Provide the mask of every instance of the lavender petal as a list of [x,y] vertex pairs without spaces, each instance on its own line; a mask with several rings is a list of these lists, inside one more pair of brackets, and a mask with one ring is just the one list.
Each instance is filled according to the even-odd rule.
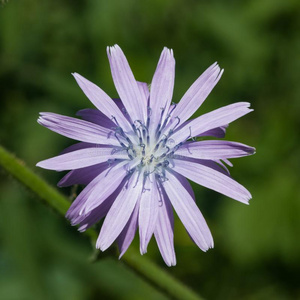
[[173,172],[168,172],[167,176],[168,180],[163,182],[163,186],[177,214],[188,232],[194,241],[201,250],[206,251],[213,246],[213,239],[205,220],[202,215],[194,200],[193,199],[182,185]]
[[140,204],[138,221],[139,225],[140,246],[140,250],[141,254],[145,254],[147,251],[147,247],[150,240],[153,234],[158,214],[159,196],[155,178],[154,174],[150,174],[147,181],[140,199]]
[[189,161],[185,160],[174,160],[174,166],[173,170],[180,174],[197,183],[203,186],[216,191],[243,203],[248,204],[249,200],[251,199],[251,195],[247,189],[246,189],[240,184],[228,176],[209,167],[202,164]]
[[77,184],[86,185],[87,185],[101,173],[109,168],[109,163],[105,162],[105,163],[96,164],[91,166],[73,170],[69,172],[59,181],[57,185],[60,187],[65,187]]
[[155,238],[161,254],[165,262],[169,266],[176,266],[176,259],[174,247],[174,219],[172,207],[169,199],[164,190],[163,190],[161,194],[161,204],[158,210],[158,216],[156,225],[154,233]]
[[89,109],[85,109],[79,110],[76,114],[76,115],[82,117],[82,119],[83,119],[92,123],[94,123],[106,128],[111,129],[116,127],[116,124],[110,119],[100,111],[96,109],[91,109],[87,108]]
[[138,200],[141,196],[143,185],[135,182],[138,180],[138,175],[136,171],[129,180],[128,184],[123,188],[118,196],[114,202],[105,219],[103,224],[95,247],[104,251],[111,245],[120,234],[126,225],[131,215]]
[[191,121],[186,125],[179,129],[172,135],[172,139],[179,143],[191,137],[197,136],[202,133],[217,127],[224,126],[224,124],[228,124],[245,115],[252,111],[252,109],[249,109],[250,104],[246,102],[239,102],[222,107],[211,112],[205,114]]
[[229,125],[218,127],[217,128],[211,129],[196,136],[199,137],[206,136],[204,137],[210,136],[218,138],[224,138],[226,133],[226,129],[228,126]]
[[[168,113],[172,98],[174,85],[175,71],[175,60],[173,55],[173,51],[168,49],[169,48],[165,48],[162,52],[154,75],[152,80],[150,92],[151,122],[152,130],[156,128],[159,123],[163,123]],[[160,117],[162,113],[162,118]]]
[[124,168],[125,162],[120,162],[122,163],[117,163],[109,168],[108,170],[101,173],[92,181],[88,184],[85,188],[78,196],[72,204],[67,213],[66,217],[71,220],[71,219],[80,215],[84,215],[88,213],[99,205],[116,190],[121,183],[124,178],[127,174]]
[[120,110],[111,98],[103,91],[96,85],[82,76],[77,73],[73,73],[73,75],[81,89],[92,103],[109,119],[115,118],[120,126],[125,130],[132,130],[130,125]]
[[148,84],[143,82],[139,82],[139,80],[137,83],[141,93],[144,97],[144,100],[147,105],[148,105],[148,101],[150,94],[149,87],[148,89]]
[[78,219],[74,219],[71,225],[75,225],[80,224],[80,226],[77,230],[83,232],[106,216],[113,203],[119,194],[125,183],[125,181],[123,181],[115,191],[99,205],[94,209],[91,211],[86,215],[80,215]]
[[126,225],[118,237],[117,240],[118,245],[120,253],[119,258],[120,259],[124,254],[127,250],[134,238],[138,225],[139,202],[138,200],[133,211]]
[[112,75],[115,86],[122,101],[128,113],[131,117],[133,121],[140,120],[145,122],[147,114],[146,104],[144,100],[143,102],[144,97],[141,92],[136,81],[126,58],[120,47],[116,44],[115,46],[107,48],[107,52],[110,64],[111,70]]
[[182,123],[191,117],[202,104],[215,86],[221,78],[223,72],[217,64],[215,63],[209,67],[192,85],[184,95],[174,110],[173,115],[179,117],[181,122]]
[[203,141],[187,143],[183,144],[175,153],[176,155],[180,155],[194,158],[199,159],[207,159],[212,160],[232,158],[236,158],[251,155],[255,153],[255,148],[246,145],[241,143],[234,142],[222,140],[207,140]]
[[128,159],[127,152],[121,148],[111,148],[91,147],[93,148],[82,149],[68,153],[63,154],[52,158],[41,161],[36,166],[46,169],[59,171],[77,169],[105,162],[109,160],[123,160]]
[[82,120],[74,118],[52,113],[40,113],[41,115],[38,120],[38,123],[51,130],[69,138],[80,141],[89,143],[104,144],[108,144],[112,145],[119,146],[119,143],[112,133],[112,131],[108,129],[92,123]]

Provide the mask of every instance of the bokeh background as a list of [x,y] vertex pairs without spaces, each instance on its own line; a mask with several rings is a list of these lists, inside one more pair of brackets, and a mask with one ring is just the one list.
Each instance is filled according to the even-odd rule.
[[[154,241],[152,241],[147,256],[207,299],[300,299],[299,275],[300,269],[300,198],[299,179],[300,153],[299,149],[300,81],[300,4],[299,0],[205,1],[188,0],[58,1],[11,0],[2,2],[0,9],[0,142],[54,186],[63,174],[38,169],[34,166],[38,161],[55,155],[73,142],[39,126],[36,121],[39,112],[48,111],[74,116],[77,110],[92,106],[77,85],[70,73],[76,71],[102,87],[112,98],[117,96],[111,77],[106,54],[106,46],[118,43],[125,52],[137,79],[150,83],[162,48],[166,46],[174,49],[176,61],[176,75],[174,102],[178,101],[186,90],[207,67],[217,60],[225,72],[220,82],[197,113],[198,114],[238,101],[250,101],[255,111],[230,125],[226,139],[242,142],[257,147],[255,156],[233,160],[232,175],[252,192],[250,207],[194,184],[198,204],[207,220],[215,240],[215,249],[203,253],[190,240],[177,218],[175,225],[175,241],[178,264],[171,269],[164,265]],[[92,265],[88,260],[93,254],[93,245],[65,220],[43,204],[1,169],[0,176],[0,299],[167,299],[120,263],[108,257]],[[63,188],[62,193],[69,195],[74,191]],[[138,250],[138,237],[132,246]]]

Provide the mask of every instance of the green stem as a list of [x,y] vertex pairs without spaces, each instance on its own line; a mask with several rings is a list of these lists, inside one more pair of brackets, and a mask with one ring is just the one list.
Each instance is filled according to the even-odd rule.
[[165,271],[154,264],[143,256],[137,254],[134,250],[129,248],[126,253],[122,258],[123,262],[136,273],[150,282],[156,289],[160,290],[174,299],[203,300],[203,298],[198,295],[181,282],[180,282]]
[[[42,199],[47,204],[61,214],[64,215],[69,207],[70,203],[68,199],[47,183],[28,168],[26,167],[24,163],[12,155],[1,146],[0,147],[0,164],[5,170]],[[186,286],[171,276],[165,271],[157,266],[146,258],[137,253],[132,249],[128,249],[122,260],[125,264],[157,289],[161,290],[165,294],[175,299],[200,300],[203,299],[200,297]],[[97,237],[97,231],[90,229],[85,232],[93,242]]]

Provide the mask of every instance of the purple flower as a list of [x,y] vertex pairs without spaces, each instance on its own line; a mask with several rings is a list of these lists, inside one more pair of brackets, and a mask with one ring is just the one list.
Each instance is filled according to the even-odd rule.
[[148,84],[136,81],[125,56],[118,45],[107,49],[113,80],[121,100],[111,98],[97,86],[77,73],[72,74],[85,94],[97,109],[83,109],[76,114],[83,119],[78,119],[51,113],[41,113],[37,122],[53,131],[80,142],[64,150],[61,155],[39,162],[36,166],[57,171],[72,170],[60,180],[58,185],[62,187],[78,184],[87,185],[72,204],[66,215],[73,225],[79,225],[79,231],[84,231],[105,217],[97,242],[96,247],[104,251],[116,240],[120,250],[120,258],[125,252],[131,243],[138,227],[139,231],[141,255],[145,253],[153,233],[165,263],[169,266],[176,265],[173,237],[173,207],[191,238],[201,250],[206,251],[213,246],[213,238],[204,218],[196,204],[193,191],[187,179],[239,201],[247,204],[251,195],[244,187],[232,179],[225,164],[232,165],[227,159],[251,155],[256,149],[240,143],[221,140],[203,140],[202,137],[222,138],[229,123],[252,111],[248,102],[240,102],[225,106],[191,120],[188,120],[202,104],[224,73],[215,62],[198,78],[184,95],[178,104],[171,104],[175,72],[175,62],[172,50],[164,48],[161,55],[149,90]]

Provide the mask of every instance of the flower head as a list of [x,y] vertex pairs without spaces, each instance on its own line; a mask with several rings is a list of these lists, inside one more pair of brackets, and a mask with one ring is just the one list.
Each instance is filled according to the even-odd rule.
[[254,154],[255,149],[240,143],[221,140],[202,139],[202,137],[222,138],[229,123],[252,111],[249,103],[241,102],[222,107],[192,120],[188,120],[196,111],[204,101],[221,77],[223,72],[216,63],[210,66],[194,83],[184,95],[178,104],[172,104],[172,99],[175,71],[175,62],[172,49],[163,48],[149,91],[148,84],[136,80],[120,47],[116,45],[107,49],[113,80],[121,100],[111,98],[97,86],[77,73],[73,74],[77,82],[96,109],[85,109],[78,112],[82,120],[51,113],[41,113],[38,122],[53,131],[80,142],[64,150],[61,155],[39,162],[36,166],[57,171],[72,170],[59,181],[59,186],[69,186],[75,184],[87,185],[72,204],[66,215],[73,225],[79,225],[79,230],[84,231],[105,217],[97,242],[96,247],[104,251],[116,240],[120,250],[120,257],[125,253],[139,228],[141,254],[146,253],[149,240],[154,235],[164,261],[170,266],[176,264],[173,237],[173,207],[193,241],[204,251],[213,247],[213,238],[204,218],[196,204],[194,193],[187,179],[244,203],[248,203],[251,195],[244,187],[232,179],[225,164],[231,165],[228,159]]

